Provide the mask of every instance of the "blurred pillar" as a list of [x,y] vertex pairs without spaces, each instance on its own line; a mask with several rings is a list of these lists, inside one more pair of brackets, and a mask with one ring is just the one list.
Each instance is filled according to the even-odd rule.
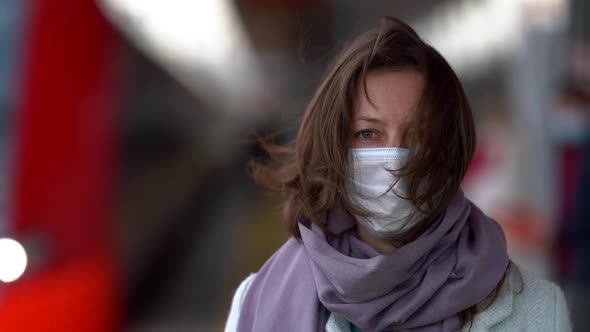
[[0,187],[0,236],[8,234],[10,226],[6,217],[6,202],[8,194],[7,191],[10,180],[8,165],[9,159],[8,147],[10,142],[10,137],[14,108],[15,97],[18,93],[15,82],[18,82],[19,74],[15,69],[19,63],[20,47],[24,20],[28,17],[26,14],[29,1],[23,0],[7,0],[2,3],[2,13],[0,13],[0,45],[2,45],[0,52],[0,91],[0,183],[5,185]]
[[517,178],[519,184],[520,196],[535,209],[541,213],[545,221],[552,220],[555,207],[555,153],[549,135],[549,114],[555,107],[560,85],[560,72],[563,66],[563,26],[556,23],[535,23],[530,16],[525,24],[521,47],[511,67],[511,95],[516,111],[514,120],[517,128],[518,142],[514,142],[520,145],[520,169]]
[[[524,24],[520,48],[510,68],[510,92],[515,111],[514,118],[516,143],[518,146],[518,167],[515,179],[517,195],[527,208],[531,208],[534,214],[539,216],[538,222],[545,223],[542,228],[555,229],[555,214],[557,194],[555,163],[556,153],[549,135],[549,114],[555,107],[559,86],[559,74],[562,67],[564,25],[563,8],[542,7],[540,1],[537,8],[532,1],[529,7],[525,6],[523,14]],[[545,252],[538,252],[522,261],[530,268],[546,274],[550,274],[549,255]]]

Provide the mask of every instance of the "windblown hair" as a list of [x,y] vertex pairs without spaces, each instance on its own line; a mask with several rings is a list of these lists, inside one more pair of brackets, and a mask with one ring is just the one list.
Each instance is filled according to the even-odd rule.
[[[405,124],[402,138],[403,144],[411,150],[409,161],[395,173],[407,182],[407,198],[418,208],[426,207],[427,217],[402,237],[396,240],[399,245],[414,239],[443,213],[458,190],[474,154],[476,138],[472,113],[459,79],[445,59],[431,46],[424,42],[412,28],[397,18],[386,17],[378,28],[362,34],[341,52],[312,98],[304,114],[297,137],[292,143],[282,146],[263,141],[262,144],[270,158],[252,161],[252,173],[256,182],[271,191],[283,193],[285,198],[283,210],[291,235],[300,240],[298,218],[305,216],[329,233],[320,221],[320,216],[340,201],[350,213],[364,215],[368,212],[352,204],[346,186],[349,175],[349,149],[351,145],[353,108],[360,88],[367,95],[366,79],[369,72],[415,70],[423,76],[425,85],[418,107]],[[471,321],[476,311],[476,306],[461,312],[463,325]],[[505,278],[506,274],[488,300],[495,298]]]

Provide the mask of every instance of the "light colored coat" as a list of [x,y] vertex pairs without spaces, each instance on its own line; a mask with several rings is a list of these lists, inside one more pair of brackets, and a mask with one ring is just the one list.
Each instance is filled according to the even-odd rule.
[[[572,330],[566,303],[563,294],[558,286],[548,281],[536,278],[529,272],[522,271],[520,275],[515,269],[512,269],[507,282],[502,288],[496,300],[487,308],[475,316],[471,330],[472,332],[493,331],[530,331],[539,332],[550,331],[567,332]],[[242,303],[247,290],[255,276],[253,273],[242,282],[235,293],[224,332],[232,332],[236,331]],[[335,313],[331,313],[325,328],[325,332],[350,332],[350,326],[347,320]],[[467,326],[464,331],[468,330]]]

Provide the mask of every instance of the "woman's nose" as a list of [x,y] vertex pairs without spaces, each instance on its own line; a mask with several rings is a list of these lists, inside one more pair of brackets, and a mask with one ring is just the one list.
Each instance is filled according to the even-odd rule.
[[388,132],[387,137],[385,141],[386,147],[401,147],[402,140],[400,135],[399,135],[397,131],[393,131],[393,130]]

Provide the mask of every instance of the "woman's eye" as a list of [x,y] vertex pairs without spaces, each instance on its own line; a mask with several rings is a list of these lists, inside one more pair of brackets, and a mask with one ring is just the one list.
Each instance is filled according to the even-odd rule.
[[362,138],[364,139],[368,139],[376,137],[376,135],[374,131],[370,130],[362,130],[364,131],[360,131],[358,135]]

